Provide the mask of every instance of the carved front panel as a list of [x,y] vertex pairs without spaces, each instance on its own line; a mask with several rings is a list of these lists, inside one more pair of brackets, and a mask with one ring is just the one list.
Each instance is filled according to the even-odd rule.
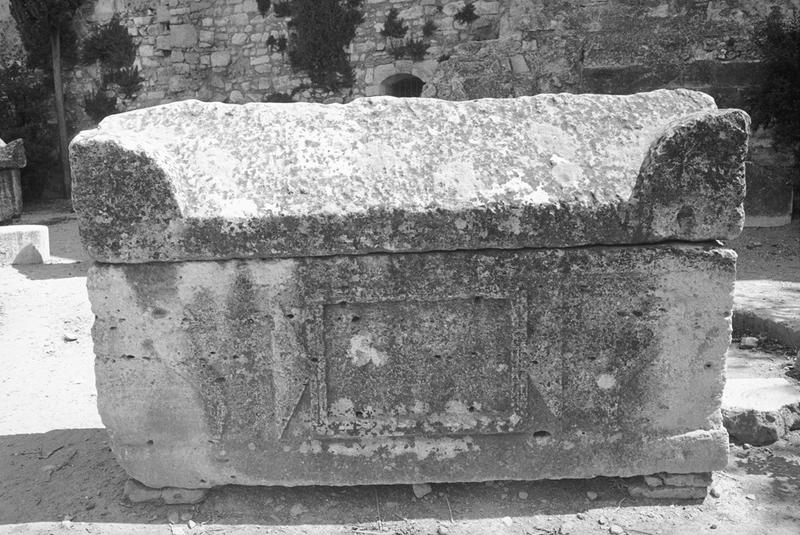
[[505,296],[476,296],[433,297],[429,300],[325,303],[318,307],[317,335],[318,365],[315,389],[319,434],[329,436],[357,436],[430,435],[513,432],[524,416],[524,389],[519,379],[519,360],[524,326],[524,301]]

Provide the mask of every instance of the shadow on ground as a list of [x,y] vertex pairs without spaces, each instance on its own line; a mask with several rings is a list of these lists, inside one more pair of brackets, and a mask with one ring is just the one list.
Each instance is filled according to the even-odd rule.
[[91,263],[87,262],[79,262],[77,263],[45,264],[13,265],[12,267],[21,274],[30,280],[42,280],[59,279],[79,277],[86,277],[86,275]]
[[[286,525],[314,524],[355,525],[382,522],[409,522],[421,519],[432,519],[444,522],[474,519],[497,519],[538,515],[572,515],[598,508],[624,508],[638,504],[626,494],[623,480],[616,478],[528,482],[498,482],[459,484],[433,484],[433,492],[420,499],[415,498],[410,485],[355,486],[351,487],[256,487],[230,486],[213,489],[203,503],[195,506],[167,506],[158,504],[129,504],[121,492],[127,476],[114,460],[105,429],[69,429],[37,434],[0,436],[0,477],[4,482],[0,496],[0,524],[59,522],[66,517],[75,522],[108,523],[163,523],[171,511],[189,512],[198,521],[231,524]],[[596,493],[597,497],[591,501],[586,493]],[[680,505],[701,503],[697,501],[684,502]]]

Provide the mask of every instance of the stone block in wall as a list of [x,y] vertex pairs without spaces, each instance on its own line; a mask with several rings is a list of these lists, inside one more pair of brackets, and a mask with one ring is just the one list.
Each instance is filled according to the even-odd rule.
[[[581,91],[605,94],[628,94],[655,89],[663,85],[662,79],[654,78],[652,69],[642,65],[630,65],[628,66],[618,66],[584,67],[581,71],[581,78],[582,82]],[[678,72],[676,66],[675,75],[668,78],[678,78]]]
[[414,21],[421,18],[424,14],[422,6],[418,5],[413,5],[399,11],[398,17],[406,21]]
[[762,75],[761,63],[757,61],[736,61],[726,62],[718,61],[713,63],[713,84],[716,86],[737,87],[755,87],[761,85],[763,73]]
[[530,72],[530,70],[528,66],[524,56],[520,54],[517,54],[509,58],[511,69],[514,73],[522,74]]
[[492,15],[496,15],[500,13],[500,2],[494,1],[487,1],[479,0],[474,3],[475,11],[476,15],[481,16]]
[[172,50],[172,41],[170,35],[160,35],[156,37],[155,44],[155,49],[160,50]]
[[170,12],[169,8],[166,4],[162,2],[156,9],[156,21],[160,23],[166,23],[170,22]]
[[199,35],[200,47],[206,47],[210,46],[214,43],[215,37],[215,32],[211,30],[200,30]]
[[239,46],[247,42],[250,36],[245,33],[236,33],[231,36],[230,40],[230,44],[237,46]]
[[109,22],[116,12],[116,0],[95,0],[93,11],[93,18],[96,23],[101,24],[105,24]]
[[248,24],[250,20],[250,15],[246,13],[238,13],[230,16],[230,24],[235,27],[238,26],[240,27]]
[[463,102],[378,98],[332,107],[308,104],[232,106],[188,101],[106,118],[97,130],[79,134],[71,146],[80,234],[99,263],[90,270],[88,285],[96,321],[94,331],[99,409],[116,455],[129,475],[153,487],[201,488],[227,484],[278,485],[403,483],[704,473],[727,463],[727,437],[720,414],[736,254],[713,243],[662,243],[666,239],[705,241],[734,236],[740,229],[747,119],[741,111],[716,109],[708,96],[682,91],[631,96],[559,95]]
[[175,24],[170,27],[170,44],[172,48],[191,48],[198,44],[198,33],[193,24]]
[[230,64],[231,58],[231,53],[225,50],[211,52],[210,61],[212,67],[224,67]]

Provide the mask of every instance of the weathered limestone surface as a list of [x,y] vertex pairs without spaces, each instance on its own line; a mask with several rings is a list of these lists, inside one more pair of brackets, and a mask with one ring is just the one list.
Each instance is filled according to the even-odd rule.
[[130,476],[150,487],[198,489],[227,484],[330,485],[706,473],[725,465],[728,441],[720,416],[725,351],[729,343],[735,254],[711,241],[735,236],[741,229],[748,116],[737,110],[717,110],[709,96],[689,91],[661,91],[630,96],[546,95],[518,99],[451,102],[429,100],[365,99],[346,105],[230,105],[187,102],[115,116],[73,141],[74,200],[85,245],[98,262],[90,271],[99,408],[117,456]]
[[707,472],[726,465],[727,438],[720,416],[725,351],[729,340],[735,253],[711,244],[669,244],[661,245],[528,250],[461,251],[261,260],[133,264],[96,264],[89,273],[90,298],[97,321],[94,328],[99,407],[117,456],[130,475],[148,486],[198,488],[227,484],[345,484],[526,479]]
[[49,234],[48,227],[44,225],[7,225],[0,227],[0,265],[13,264],[37,264],[50,262]]
[[626,96],[567,94],[457,102],[423,99],[367,98],[344,105],[291,104],[251,104],[242,106],[186,101],[105,118],[97,130],[80,133],[73,142],[74,200],[85,246],[94,259],[106,262],[135,262],[281,257],[490,248],[560,247],[599,244],[647,243],[668,240],[700,241],[733,238],[743,224],[744,161],[750,119],[740,110],[717,110],[712,98],[696,91],[662,91]]
[[6,144],[0,139],[0,223],[5,222],[15,217],[20,217],[22,210],[22,195],[20,170],[25,167],[27,163],[22,139],[18,139]]

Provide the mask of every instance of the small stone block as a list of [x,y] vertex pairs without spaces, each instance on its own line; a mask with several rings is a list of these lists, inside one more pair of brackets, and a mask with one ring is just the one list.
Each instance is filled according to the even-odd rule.
[[50,262],[48,227],[41,225],[11,225],[9,226],[0,226],[0,265],[17,264],[38,264]]
[[702,473],[698,474],[665,474],[661,476],[664,484],[668,486],[687,487],[708,487],[711,483],[711,474],[707,473]]
[[160,494],[165,504],[197,504],[204,500],[208,492],[208,489],[188,489],[182,488],[168,487],[161,490]]
[[663,485],[663,481],[657,476],[644,476],[644,480],[646,484],[650,487],[658,487]]
[[133,503],[161,502],[172,505],[183,504],[195,504],[200,502],[207,496],[208,489],[189,489],[170,487],[160,489],[147,486],[136,480],[131,478],[126,481],[124,487],[124,496]]
[[412,490],[416,498],[420,499],[421,498],[431,493],[433,488],[428,484],[424,483],[422,484],[416,484],[412,485]]
[[651,488],[641,485],[633,485],[628,487],[629,494],[633,497],[637,497],[653,499],[668,499],[691,500],[701,499],[705,498],[707,491],[706,487],[682,487],[664,486],[655,488]]
[[161,489],[156,489],[146,486],[134,479],[128,479],[124,485],[124,495],[130,502],[135,503],[157,502],[157,501],[161,500]]

